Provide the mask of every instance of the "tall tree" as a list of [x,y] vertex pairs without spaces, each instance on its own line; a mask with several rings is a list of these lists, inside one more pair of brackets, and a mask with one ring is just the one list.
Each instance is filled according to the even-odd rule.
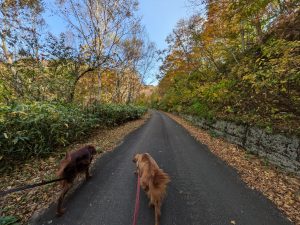
[[[14,94],[18,97],[24,97],[26,87],[24,78],[17,65],[23,59],[30,59],[30,62],[33,67],[38,68],[40,58],[39,57],[39,50],[40,46],[39,37],[40,28],[43,24],[43,20],[40,15],[43,11],[43,3],[38,0],[27,1],[11,0],[5,0],[0,3],[0,35],[1,39],[0,56],[1,61],[4,62],[8,69],[5,74],[1,72],[1,77],[8,81],[5,89],[12,89]],[[30,78],[35,80],[35,77]]]
[[61,0],[59,4],[61,14],[68,23],[78,38],[84,55],[87,67],[78,73],[75,80],[74,87],[82,76],[83,77],[88,71],[97,71],[98,83],[98,100],[101,101],[102,90],[101,77],[101,72],[112,64],[114,60],[116,50],[119,46],[122,40],[129,34],[135,30],[139,23],[139,19],[136,18],[135,11],[137,10],[138,4],[136,0]]

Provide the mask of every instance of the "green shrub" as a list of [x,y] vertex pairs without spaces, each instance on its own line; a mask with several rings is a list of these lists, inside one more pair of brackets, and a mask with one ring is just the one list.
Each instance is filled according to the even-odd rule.
[[[177,63],[185,66],[171,66],[162,79],[157,90],[157,97],[153,98],[153,103],[161,109],[167,111],[185,113],[204,118],[215,118],[251,124],[265,128],[272,126],[272,130],[287,133],[294,134],[300,137],[300,128],[299,124],[300,114],[300,40],[290,41],[282,39],[274,39],[272,38],[259,45],[254,46],[243,53],[239,54],[235,60],[221,59],[217,70],[210,67],[206,67],[200,59],[199,69],[191,71],[190,64],[184,61]],[[176,62],[170,61],[170,65],[177,65]]]
[[0,225],[20,225],[20,223],[18,223],[19,219],[15,218],[17,217],[11,216],[1,216],[0,219]]
[[98,127],[105,127],[118,125],[128,121],[136,119],[140,117],[146,112],[146,108],[127,105],[94,105],[88,108],[83,108],[73,105],[64,105],[60,104],[36,102],[31,104],[19,104],[10,106],[0,107],[0,156],[11,158],[24,159],[33,156],[44,156],[54,151],[60,146],[65,146],[76,140],[81,139],[91,132],[94,129]]
[[204,118],[206,118],[207,119],[212,117],[212,112],[206,104],[202,103],[197,101],[198,102],[196,102],[188,108],[187,113]]

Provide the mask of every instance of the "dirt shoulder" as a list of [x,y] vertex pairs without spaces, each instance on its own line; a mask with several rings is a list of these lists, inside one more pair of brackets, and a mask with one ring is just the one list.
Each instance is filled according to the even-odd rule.
[[[150,114],[148,113],[140,119],[123,124],[123,125],[105,130],[99,130],[90,135],[90,138],[86,139],[85,141],[73,144],[64,149],[58,150],[57,153],[45,159],[34,159],[20,165],[15,166],[13,171],[7,172],[0,178],[0,190],[6,190],[15,187],[38,182],[55,178],[55,174],[58,168],[59,163],[67,151],[79,148],[87,144],[91,144],[96,146],[98,153],[96,159],[102,156],[104,152],[113,150],[123,139],[126,135],[143,125],[150,116]],[[34,214],[49,206],[53,202],[57,200],[59,193],[59,184],[55,183],[30,190],[14,193],[6,196],[0,199],[0,212],[1,216],[16,216],[22,224],[25,224]],[[78,185],[83,178],[79,178],[76,182],[78,187]],[[96,160],[92,161],[94,165]]]
[[178,116],[169,113],[165,113],[171,118],[188,130],[193,137],[202,143],[208,146],[209,149],[218,157],[237,170],[242,180],[251,188],[259,191],[265,195],[269,199],[281,210],[285,213],[288,218],[297,225],[300,225],[300,178],[292,174],[288,174],[268,164],[266,160],[250,154],[245,150],[220,138],[213,137],[206,131],[194,126],[189,122]]

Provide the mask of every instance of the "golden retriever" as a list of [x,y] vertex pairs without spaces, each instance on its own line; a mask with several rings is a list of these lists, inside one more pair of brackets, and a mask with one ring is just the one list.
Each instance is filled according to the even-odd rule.
[[133,162],[136,163],[137,172],[140,178],[140,184],[142,188],[146,193],[150,201],[148,206],[154,206],[155,212],[155,225],[159,225],[160,221],[161,212],[161,208],[162,202],[166,194],[167,184],[171,181],[169,175],[159,168],[156,162],[147,152],[143,154],[136,154],[133,159]]

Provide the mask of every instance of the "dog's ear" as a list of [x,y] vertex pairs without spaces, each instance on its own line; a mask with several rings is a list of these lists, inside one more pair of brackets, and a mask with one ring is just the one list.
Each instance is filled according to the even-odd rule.
[[150,158],[148,153],[145,153],[141,155],[141,161],[146,161],[150,159],[148,158]]
[[71,161],[71,153],[69,152],[67,152],[65,158],[65,159],[67,162]]
[[136,154],[133,156],[133,160],[132,160],[135,164],[137,162],[138,154]]
[[94,155],[98,152],[96,152],[96,148],[94,146],[90,145],[87,146],[87,147],[90,153],[90,154]]

